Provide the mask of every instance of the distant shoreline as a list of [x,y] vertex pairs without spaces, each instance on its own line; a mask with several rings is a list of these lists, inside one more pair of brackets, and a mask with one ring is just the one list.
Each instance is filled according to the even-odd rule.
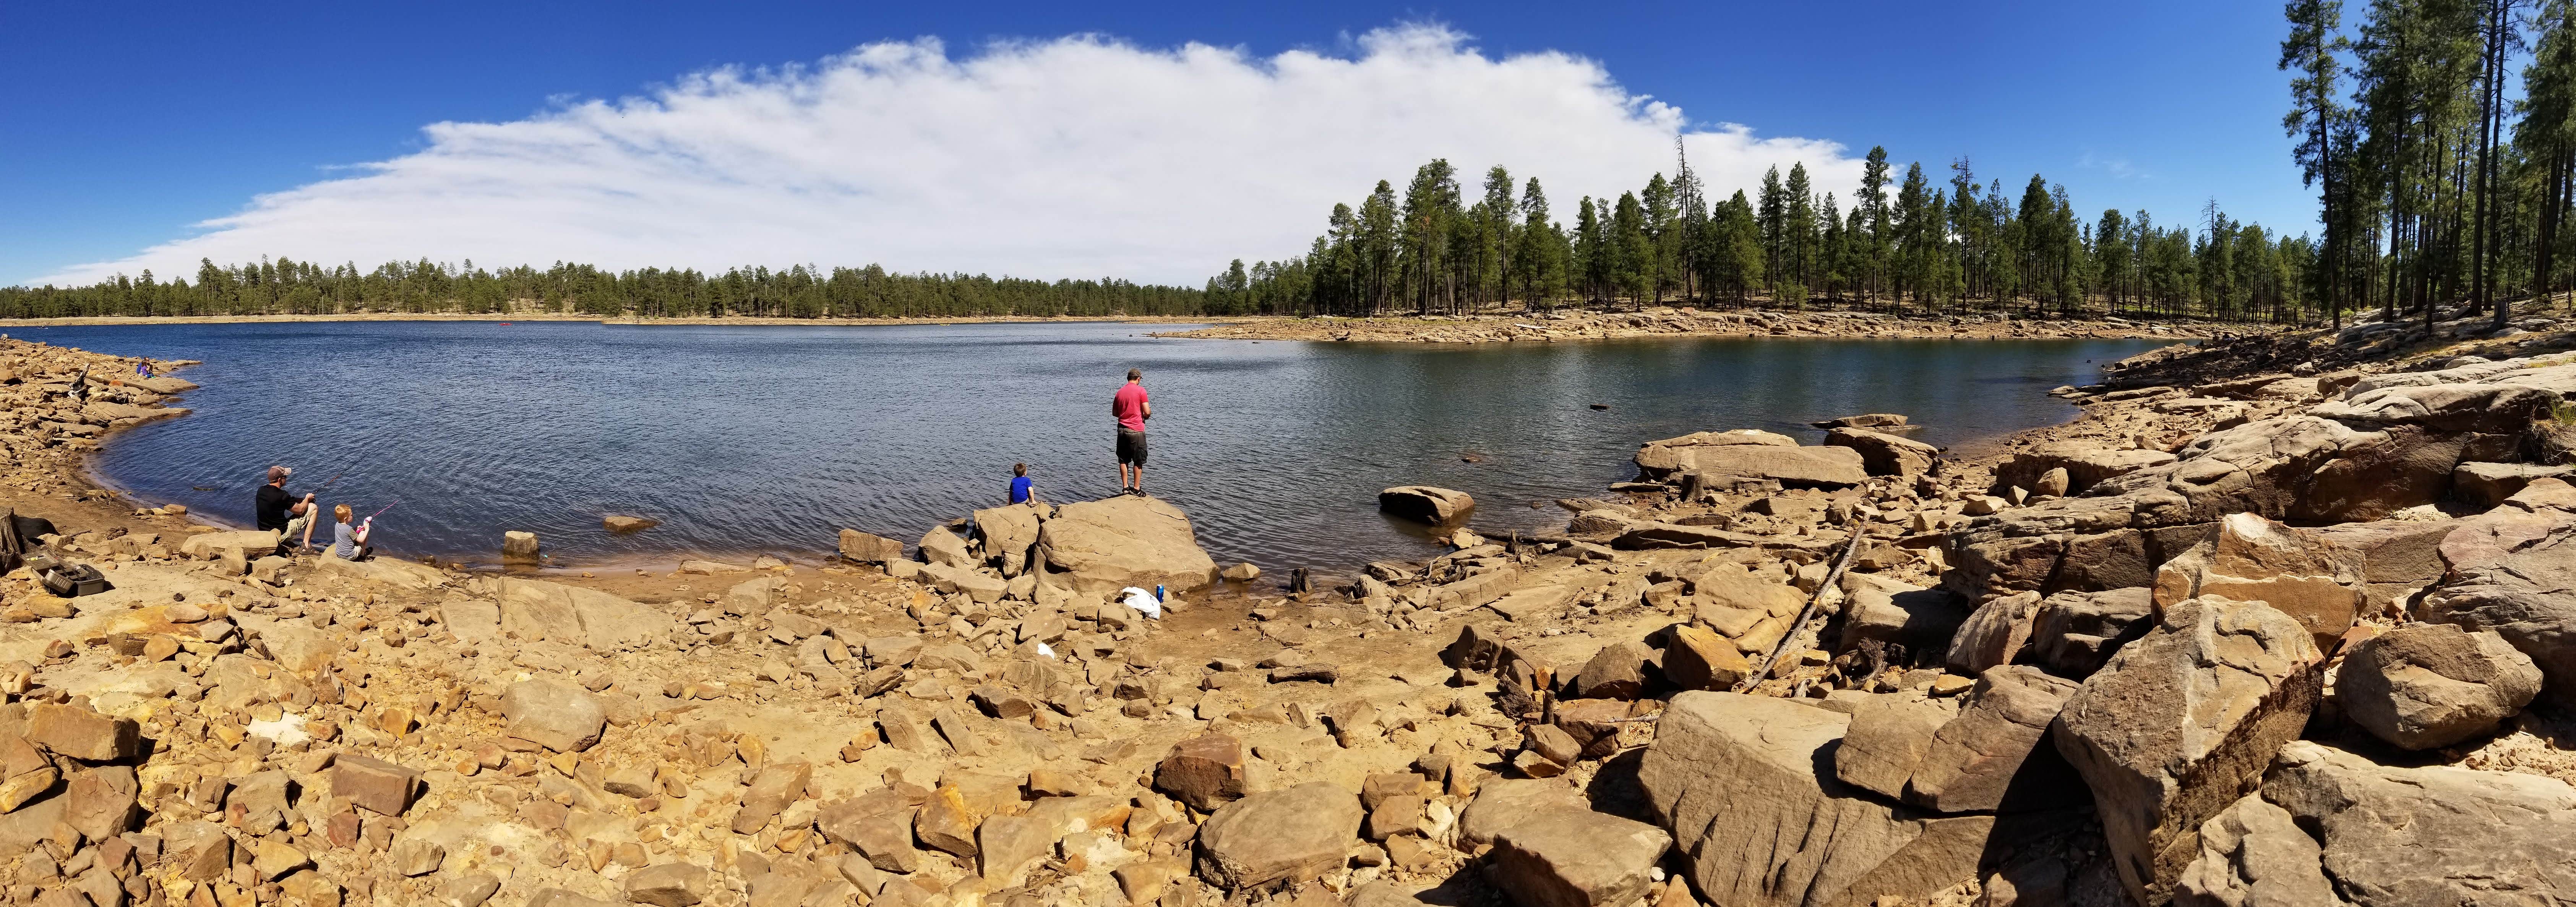
[[632,327],[679,326],[882,327],[988,324],[1105,323],[1193,327],[1152,333],[1156,338],[1439,343],[1549,342],[1660,337],[1759,337],[1824,339],[2148,339],[2185,342],[2229,330],[2264,333],[2275,326],[2252,324],[2238,326],[2095,318],[2042,320],[1930,315],[1901,316],[1855,311],[1704,310],[1691,308],[1655,307],[1632,311],[1564,310],[1558,313],[1492,312],[1438,316],[1395,314],[1367,317],[1270,315],[1234,316],[984,316],[861,318],[720,317],[670,318],[607,317],[564,313],[359,313],[316,315],[112,316],[0,319],[0,330],[56,327],[357,322],[584,323]]
[[770,317],[680,318],[643,318],[554,313],[346,313],[318,315],[308,314],[183,316],[79,316],[55,318],[0,318],[0,327],[110,326],[180,324],[309,323],[338,322],[484,322],[589,323],[624,326],[898,326],[991,323],[1083,323],[1214,324],[1253,320],[1243,316],[1186,317],[1168,316],[982,316],[874,318],[792,318]]

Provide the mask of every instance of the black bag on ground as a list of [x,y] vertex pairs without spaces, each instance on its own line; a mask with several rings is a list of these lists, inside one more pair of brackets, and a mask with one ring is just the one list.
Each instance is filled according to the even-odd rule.
[[11,529],[23,545],[33,543],[44,535],[59,534],[57,527],[48,519],[18,515],[10,513]]

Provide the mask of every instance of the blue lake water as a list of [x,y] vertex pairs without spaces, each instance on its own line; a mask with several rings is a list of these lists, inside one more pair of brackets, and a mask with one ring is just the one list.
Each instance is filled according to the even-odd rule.
[[[1375,492],[1393,484],[1436,484],[1474,494],[1480,531],[1561,525],[1564,512],[1530,503],[1591,494],[1634,473],[1629,459],[1640,442],[1699,430],[1753,426],[1817,440],[1807,421],[1863,412],[1905,412],[1932,444],[1953,444],[2062,421],[2074,411],[2044,390],[2096,380],[2096,366],[2156,346],[2152,341],[2024,341],[1685,339],[1461,346],[1153,339],[1145,333],[1172,327],[1109,323],[864,327],[611,326],[585,323],[374,322],[11,328],[12,336],[121,354],[204,360],[181,375],[205,386],[182,401],[195,413],[120,434],[93,463],[102,477],[146,500],[183,503],[202,515],[247,524],[253,489],[269,464],[296,466],[293,492],[331,483],[322,500],[376,512],[386,550],[488,562],[506,529],[533,530],[565,565],[769,552],[808,557],[830,551],[842,526],[913,540],[931,525],[1004,501],[1013,463],[1028,462],[1042,498],[1063,501],[1116,490],[1110,398],[1129,367],[1143,368],[1154,405],[1147,488],[1189,511],[1205,546],[1222,561],[1250,560],[1270,570],[1422,555],[1434,548],[1417,530],[1376,513]],[[631,536],[606,533],[601,515],[652,516],[662,525]]]

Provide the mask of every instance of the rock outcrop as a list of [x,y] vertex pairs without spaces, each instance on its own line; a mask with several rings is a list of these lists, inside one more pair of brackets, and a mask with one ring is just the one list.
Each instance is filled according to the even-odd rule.
[[1198,545],[1188,517],[1179,508],[1159,499],[1141,496],[1126,496],[1062,505],[1041,527],[1037,543],[1040,558],[1049,574],[1045,581],[1068,581],[1078,593],[1099,594],[1125,586],[1152,587],[1159,584],[1175,590],[1195,590],[1214,582],[1217,568],[1212,558]]
[[2265,604],[2196,597],[2165,607],[2159,624],[2138,640],[2123,647],[2066,702],[2054,728],[2054,743],[2091,789],[2121,879],[2139,903],[2160,903],[2169,896],[2186,865],[2199,854],[2199,826],[2254,788],[2282,745],[2297,738],[2319,699],[2319,653],[2307,628]]
[[2440,766],[2413,768],[2380,765],[2355,754],[2301,740],[2284,746],[2260,796],[2288,812],[2303,835],[2319,845],[2319,857],[2338,894],[2357,907],[2394,907],[2425,904],[2546,903],[2576,889],[2576,790],[2549,777]]
[[2553,696],[2576,697],[2576,597],[2566,591],[2576,587],[2576,519],[2559,502],[2576,498],[2576,489],[2554,478],[2535,482],[2506,504],[2468,523],[2442,541],[2442,553],[2455,580],[2425,595],[2423,612],[2430,621],[2495,632],[2538,665]]
[[1695,889],[1717,904],[1769,907],[1869,904],[1879,897],[1920,898],[1974,876],[1996,820],[1991,816],[1927,817],[1900,810],[1831,776],[1831,749],[1841,740],[1851,718],[1845,715],[1788,700],[1719,692],[1685,692],[1670,700],[1637,774],[1658,823],[1671,833]]

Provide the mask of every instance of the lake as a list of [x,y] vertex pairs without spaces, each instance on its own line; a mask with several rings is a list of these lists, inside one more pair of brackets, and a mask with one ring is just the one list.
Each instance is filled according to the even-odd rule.
[[[1392,484],[1435,484],[1472,493],[1481,531],[1562,525],[1564,511],[1531,503],[1593,494],[1635,472],[1629,460],[1640,442],[1707,429],[1758,427],[1818,441],[1807,421],[1865,412],[1904,412],[1926,427],[1916,437],[1945,446],[2063,421],[2075,412],[2043,391],[2096,380],[2097,366],[2156,346],[2157,341],[2028,341],[1677,339],[1461,346],[1152,339],[1145,333],[1176,326],[1108,323],[923,326],[613,326],[589,323],[331,322],[270,324],[13,327],[11,336],[120,354],[204,360],[180,375],[205,386],[181,401],[195,413],[122,433],[93,462],[103,479],[147,501],[186,503],[195,514],[247,525],[252,492],[271,463],[296,467],[289,489],[375,513],[385,550],[489,563],[505,529],[534,530],[559,564],[669,563],[675,554],[822,556],[845,526],[912,541],[931,525],[1004,501],[1013,463],[1027,462],[1042,500],[1103,496],[1117,488],[1108,400],[1129,367],[1143,368],[1154,406],[1147,488],[1187,510],[1211,554],[1276,570],[1425,555],[1437,549],[1417,528],[1378,515],[1374,494]],[[602,514],[641,514],[662,524],[632,536],[606,533]]]

